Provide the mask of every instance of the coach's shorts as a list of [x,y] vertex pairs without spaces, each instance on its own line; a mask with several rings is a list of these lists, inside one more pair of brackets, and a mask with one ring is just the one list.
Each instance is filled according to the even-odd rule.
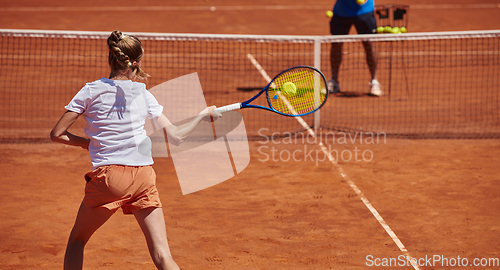
[[97,168],[85,175],[87,183],[85,189],[85,196],[82,202],[87,206],[92,208],[99,207],[104,207],[113,211],[121,207],[124,214],[132,214],[132,209],[143,209],[151,207],[162,207],[156,185],[156,176],[155,172],[151,166],[135,166],[113,165],[106,165]]
[[352,25],[354,24],[358,34],[376,34],[377,23],[373,12],[369,12],[371,13],[366,13],[359,16],[346,18],[347,17],[341,17],[334,14],[330,22],[330,33],[333,35],[347,35]]

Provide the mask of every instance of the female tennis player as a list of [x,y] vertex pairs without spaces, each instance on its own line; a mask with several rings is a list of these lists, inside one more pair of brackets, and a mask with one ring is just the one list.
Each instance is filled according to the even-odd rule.
[[[64,261],[64,269],[83,269],[84,247],[94,232],[105,223],[118,208],[122,208],[124,214],[133,214],[138,222],[144,234],[152,258],[157,268],[170,270],[179,269],[172,257],[168,245],[164,218],[160,200],[156,186],[156,176],[152,167],[153,161],[151,155],[144,155],[144,144],[148,148],[146,152],[151,152],[151,145],[149,140],[144,129],[146,118],[155,120],[166,129],[170,139],[180,142],[187,137],[200,121],[205,120],[210,121],[210,114],[217,118],[221,115],[212,111],[215,107],[205,110],[189,122],[181,126],[173,126],[162,113],[163,108],[146,88],[144,83],[135,81],[147,79],[148,75],[141,68],[141,62],[144,52],[141,42],[135,36],[123,34],[119,31],[113,31],[108,39],[109,53],[108,61],[111,69],[109,78],[103,78],[86,84],[75,96],[66,107],[67,111],[62,116],[51,132],[50,136],[52,141],[84,148],[89,150],[93,170],[85,175],[86,182],[85,194],[68,241]],[[90,139],[77,136],[66,131],[82,114],[86,120],[85,133]]]

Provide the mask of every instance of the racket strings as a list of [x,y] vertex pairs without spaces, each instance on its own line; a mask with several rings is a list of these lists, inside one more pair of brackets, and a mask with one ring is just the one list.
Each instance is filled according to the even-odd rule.
[[[269,98],[270,106],[279,112],[290,115],[299,115],[311,112],[319,108],[325,102],[327,94],[325,81],[322,75],[318,72],[311,68],[305,67],[300,67],[283,72],[273,80],[272,88],[269,91]],[[292,82],[296,86],[296,90],[292,92],[284,90],[284,84]]]

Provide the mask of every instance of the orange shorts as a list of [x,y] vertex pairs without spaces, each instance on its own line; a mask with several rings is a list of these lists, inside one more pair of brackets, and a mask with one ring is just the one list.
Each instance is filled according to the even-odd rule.
[[104,207],[110,210],[116,210],[121,207],[124,214],[132,214],[132,209],[143,209],[151,207],[162,207],[156,185],[156,176],[155,172],[151,166],[135,166],[113,165],[106,165],[97,168],[85,175],[87,183],[85,189],[85,196],[82,202],[89,207]]

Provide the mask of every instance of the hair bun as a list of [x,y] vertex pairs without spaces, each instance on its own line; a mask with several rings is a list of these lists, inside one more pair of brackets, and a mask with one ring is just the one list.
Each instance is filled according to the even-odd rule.
[[123,40],[123,33],[120,31],[116,30],[114,31],[113,31],[111,36],[114,42],[119,42],[122,38]]

